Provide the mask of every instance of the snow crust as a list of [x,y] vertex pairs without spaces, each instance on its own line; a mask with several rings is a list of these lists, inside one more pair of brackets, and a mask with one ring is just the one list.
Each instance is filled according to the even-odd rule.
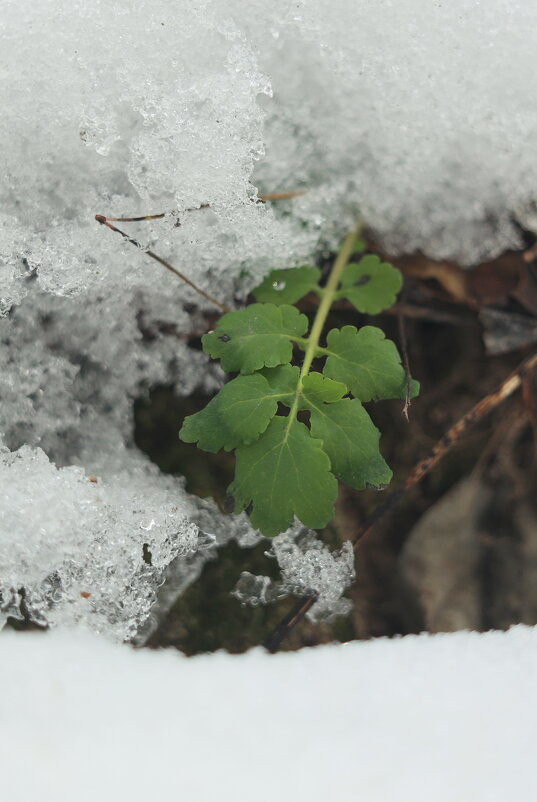
[[232,801],[253,795],[261,802],[277,799],[350,802],[360,798],[372,802],[460,802],[498,802],[531,799],[534,786],[534,756],[537,745],[536,695],[537,629],[519,626],[506,633],[419,636],[324,647],[270,656],[257,649],[239,657],[221,653],[188,659],[176,653],[137,651],[84,633],[0,634],[0,681],[6,692],[0,694],[2,789],[12,802],[40,799],[46,802],[92,802],[96,799],[127,799],[137,802],[161,798]]
[[[165,557],[151,580],[146,576],[136,605],[131,590],[125,591],[125,617],[109,622],[111,635],[130,633],[146,615],[167,564],[174,565],[179,587],[198,574],[205,553],[181,559],[190,536],[169,538],[208,517],[206,532],[220,532],[216,539],[257,537],[247,526],[185,496],[181,481],[161,478],[132,447],[132,400],[157,383],[172,385],[179,394],[214,390],[223,376],[188,342],[208,325],[197,296],[93,219],[96,213],[129,216],[166,211],[166,219],[128,229],[223,302],[234,305],[270,268],[296,265],[335,245],[359,211],[386,248],[409,251],[420,247],[430,254],[472,262],[520,242],[513,216],[534,220],[537,125],[533,84],[537,31],[537,6],[505,0],[454,0],[444,3],[301,0],[250,0],[151,1],[55,0],[38,4],[4,0],[0,22],[0,352],[0,435],[10,451],[29,445],[14,461],[3,456],[2,470],[12,483],[2,497],[0,545],[3,554],[20,538],[20,564],[0,563],[1,617],[20,603],[18,581],[30,582],[39,620],[56,621],[49,592],[41,589],[77,550],[73,594],[94,544],[129,536],[95,583],[105,589],[110,572],[124,588],[139,574],[143,527],[161,510],[178,510],[159,525]],[[100,517],[87,499],[96,495],[80,471],[56,471],[66,466],[98,476],[107,513]],[[307,190],[302,196],[276,205],[258,203],[257,192]],[[61,519],[69,520],[88,504],[86,535]],[[59,546],[56,555],[28,545],[47,540]],[[17,513],[24,496],[35,505],[22,522]],[[337,587],[344,587],[349,568],[342,564]],[[137,556],[123,573],[124,554]],[[95,627],[102,632],[105,619],[96,614]],[[307,568],[297,584],[311,582]]]

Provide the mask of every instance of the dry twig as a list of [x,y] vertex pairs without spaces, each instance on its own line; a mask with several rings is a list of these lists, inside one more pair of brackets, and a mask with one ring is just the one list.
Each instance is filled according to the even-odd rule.
[[110,221],[116,222],[122,220],[126,222],[130,222],[155,219],[163,217],[163,214],[149,216],[138,218],[108,218],[103,215],[97,214],[95,217],[96,221],[121,235],[125,240],[145,253],[179,278],[212,304],[218,307],[224,312],[230,311],[228,307],[223,304],[194,283],[191,279],[177,269],[150,249],[144,247],[138,241],[115,226]]
[[[129,218],[125,217],[115,218],[97,214],[95,218],[97,222],[120,234],[126,241],[145,253],[179,278],[212,304],[221,309],[224,313],[230,311],[228,307],[210,295],[167,261],[160,257],[153,251],[143,246],[135,239],[112,224],[116,222],[140,222],[165,218],[166,213],[155,214]],[[287,191],[259,195],[258,199],[263,202],[290,199],[302,195],[305,191]],[[205,203],[195,209],[190,207],[184,211],[191,212],[209,208],[209,204]],[[175,225],[180,225],[178,219]]]

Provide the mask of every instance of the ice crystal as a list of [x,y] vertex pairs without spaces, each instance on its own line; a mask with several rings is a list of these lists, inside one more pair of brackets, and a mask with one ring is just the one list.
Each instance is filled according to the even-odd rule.
[[313,531],[307,530],[296,522],[287,532],[275,538],[267,555],[277,560],[281,573],[281,580],[273,581],[268,576],[257,576],[247,572],[242,573],[234,592],[235,597],[243,604],[254,606],[270,603],[289,594],[297,596],[316,596],[316,601],[307,615],[313,621],[330,620],[334,617],[347,614],[351,607],[351,601],[342,596],[355,577],[353,547],[346,541],[340,550],[332,552],[318,539]]

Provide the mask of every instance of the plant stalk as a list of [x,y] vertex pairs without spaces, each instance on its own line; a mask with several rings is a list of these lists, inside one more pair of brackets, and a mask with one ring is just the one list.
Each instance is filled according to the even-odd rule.
[[318,344],[344,269],[353,253],[353,246],[360,233],[362,226],[361,221],[346,236],[335,260],[327,283],[324,290],[307,342],[304,359],[300,373],[295,396],[289,415],[289,422],[293,421],[297,413],[301,390],[302,380],[309,372],[312,362],[318,351]]

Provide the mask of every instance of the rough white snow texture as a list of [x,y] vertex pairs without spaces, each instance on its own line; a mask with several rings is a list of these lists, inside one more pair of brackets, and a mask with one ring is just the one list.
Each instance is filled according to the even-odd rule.
[[91,621],[93,627],[119,639],[130,639],[147,617],[167,567],[176,556],[197,551],[201,543],[207,548],[206,538],[178,507],[185,508],[184,494],[171,482],[156,483],[148,470],[145,475],[145,492],[141,498],[133,489],[131,475],[119,475],[105,483],[95,477],[87,477],[79,467],[56,468],[41,450],[25,446],[13,453],[5,449],[0,456],[0,592],[3,602],[0,608],[0,628],[9,617],[21,618],[21,595],[24,610],[34,622],[52,625]]
[[35,635],[0,634],[0,746],[3,795],[12,802],[94,802],[98,800],[129,800],[135,802],[163,799],[229,802],[254,798],[259,802],[314,802],[366,800],[370,802],[500,802],[533,799],[535,784],[534,758],[537,747],[537,630],[518,626],[507,633],[435,635],[324,647],[271,657],[257,649],[239,657],[222,653],[190,659],[173,652],[136,652],[80,632],[59,631]]

